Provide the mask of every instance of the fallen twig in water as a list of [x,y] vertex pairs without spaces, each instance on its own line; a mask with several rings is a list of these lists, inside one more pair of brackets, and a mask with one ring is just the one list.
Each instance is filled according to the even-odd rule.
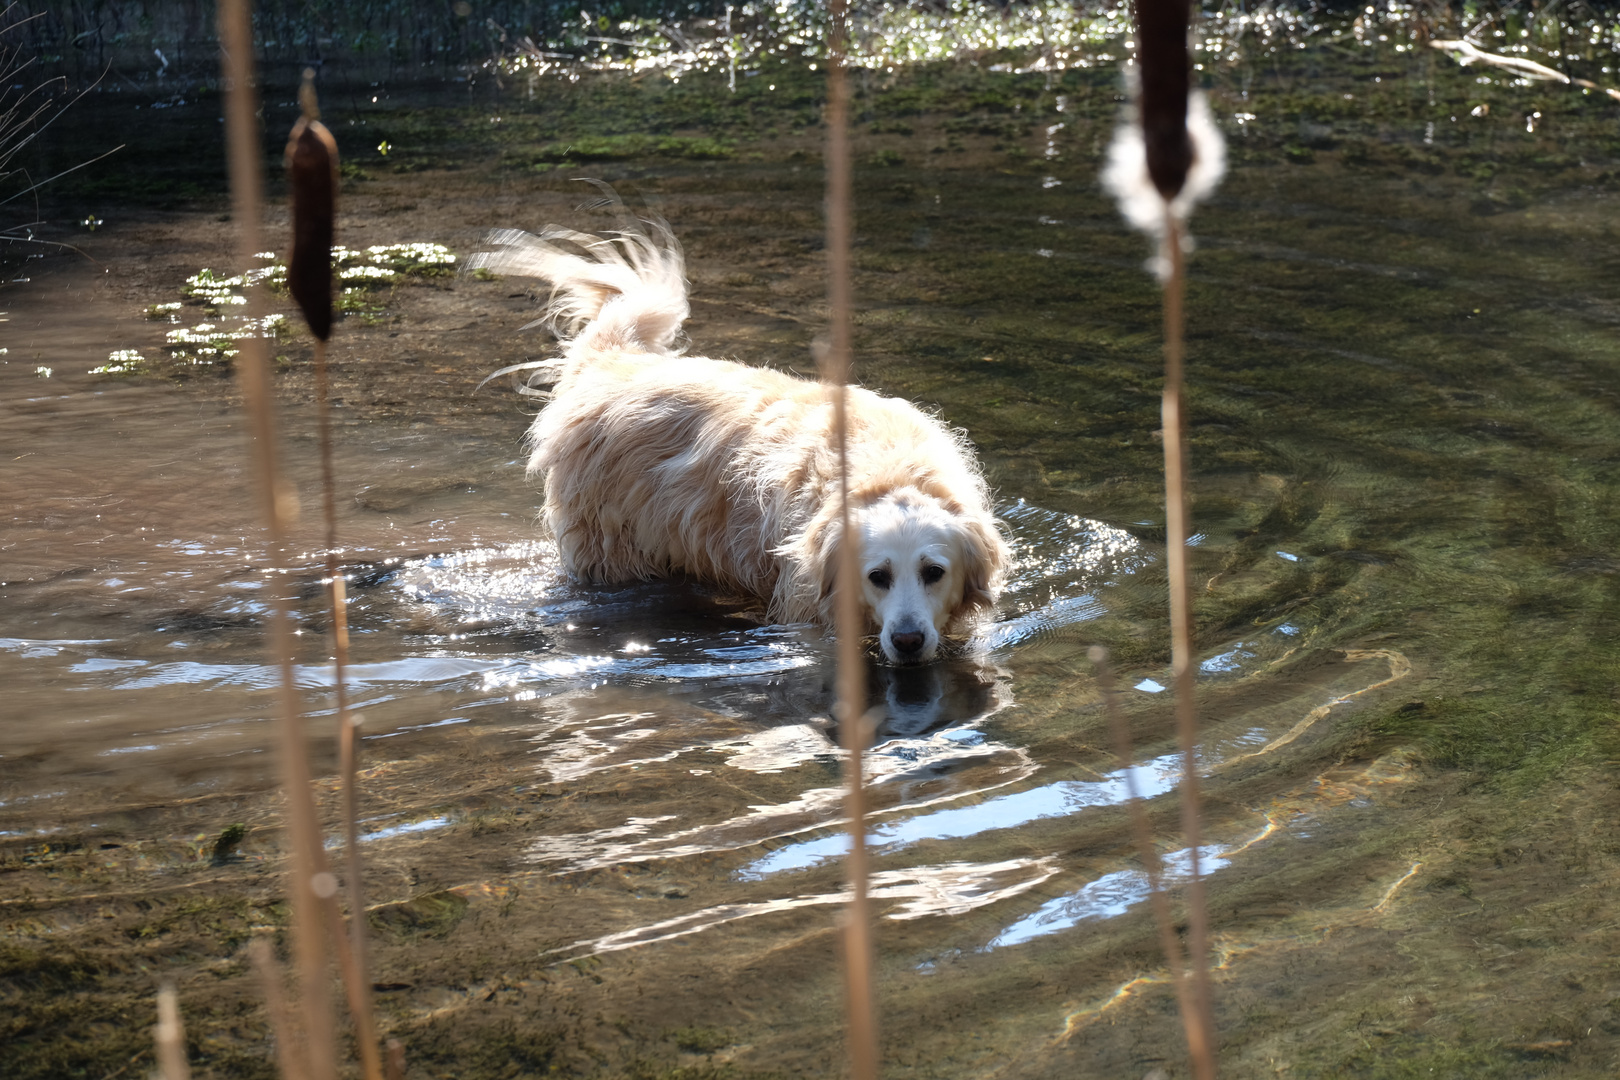
[[1599,91],[1620,102],[1620,89],[1603,87],[1589,80],[1573,77],[1565,73],[1530,60],[1485,52],[1467,40],[1432,40],[1430,44],[1432,48],[1453,53],[1459,64],[1466,65],[1477,62],[1515,71],[1528,78],[1562,83],[1576,88]]

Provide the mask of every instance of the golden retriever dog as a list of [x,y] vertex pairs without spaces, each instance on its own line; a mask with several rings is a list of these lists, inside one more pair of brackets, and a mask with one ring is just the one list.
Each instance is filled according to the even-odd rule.
[[[545,314],[564,344],[561,358],[541,364],[555,381],[548,402],[531,426],[529,472],[544,477],[543,523],[558,546],[563,568],[576,580],[611,584],[679,574],[763,601],[774,621],[832,623],[832,596],[840,535],[838,464],[829,391],[820,383],[727,361],[682,355],[674,347],[689,312],[682,251],[663,221],[603,237],[550,226],[539,236],[511,230],[495,233],[469,266],[546,280],[553,290]],[[909,403],[852,387],[849,391],[848,465],[852,523],[858,537],[867,633],[876,633],[884,657],[896,664],[924,663],[935,658],[943,641],[996,600],[1010,555],[992,514],[987,486],[963,436]]]

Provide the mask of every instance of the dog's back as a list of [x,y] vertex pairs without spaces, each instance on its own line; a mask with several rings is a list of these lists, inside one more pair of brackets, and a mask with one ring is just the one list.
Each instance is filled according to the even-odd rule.
[[[830,400],[823,385],[767,369],[673,353],[688,309],[681,248],[662,221],[606,239],[552,226],[538,236],[508,230],[490,237],[499,250],[476,257],[469,265],[548,280],[553,290],[544,317],[563,337],[564,354],[549,403],[531,425],[529,471],[546,477],[543,519],[571,576],[611,583],[680,573],[766,601],[773,617],[787,622],[825,619],[839,477]],[[968,608],[991,602],[1006,558],[982,477],[961,435],[908,403],[855,388],[849,394],[850,494],[857,507],[904,490],[931,500],[974,536]]]
[[[781,461],[802,458],[808,417],[825,409],[820,386],[764,369],[696,357],[674,358],[674,347],[689,311],[681,248],[663,221],[649,221],[645,228],[599,237],[553,226],[538,235],[512,230],[497,232],[488,240],[497,250],[476,255],[470,265],[548,281],[553,289],[541,322],[551,325],[564,341],[565,355],[548,404],[529,430],[529,472],[546,476],[544,518],[569,572],[586,580],[619,581],[682,573],[754,595],[770,596],[777,577],[772,550],[795,511],[784,499],[761,496],[763,473],[781,473]],[[776,415],[775,440],[760,421]]]

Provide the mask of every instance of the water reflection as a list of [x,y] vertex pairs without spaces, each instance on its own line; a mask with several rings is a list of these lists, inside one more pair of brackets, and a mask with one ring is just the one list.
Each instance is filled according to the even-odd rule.
[[[1054,899],[1004,930],[985,946],[985,950],[1021,944],[1039,937],[1069,929],[1085,921],[1118,917],[1149,898],[1151,892],[1149,878],[1145,871],[1129,869],[1106,874],[1072,894]],[[1161,856],[1161,885],[1167,888],[1190,879],[1192,850],[1187,848]],[[1200,874],[1212,875],[1230,864],[1228,849],[1217,845],[1205,845],[1199,852]]]
[[[1013,829],[1039,819],[1072,815],[1087,809],[1120,805],[1127,799],[1128,787],[1123,769],[1096,781],[1063,781],[981,801],[972,805],[936,811],[877,826],[868,834],[867,843],[878,852],[891,853],[924,840],[958,839],[996,830]],[[746,879],[805,869],[842,855],[847,849],[847,838],[839,834],[782,848],[744,867],[738,875]],[[1132,768],[1137,788],[1144,798],[1153,798],[1174,788],[1179,772],[1179,756],[1171,753]]]
[[[764,776],[802,772],[811,779],[837,773],[844,756],[827,721],[833,691],[814,671],[752,696],[782,721],[760,727],[758,712],[730,715],[730,725],[719,724],[721,709],[741,691],[700,693],[703,704],[688,715],[672,712],[666,697],[661,707],[603,716],[601,691],[587,699],[538,703],[542,732],[532,737],[541,773],[551,784],[574,784],[602,770],[637,770],[688,755],[709,767],[687,769],[692,796],[682,816],[687,824],[651,832],[624,824],[539,838],[528,848],[527,859],[561,873],[621,863],[743,848],[839,827],[844,789],[835,783],[806,786],[784,801],[751,805],[742,814],[705,819],[705,785],[727,785],[724,769]],[[872,666],[869,675],[875,699],[892,702],[865,763],[875,815],[909,812],[1006,787],[1031,775],[1036,767],[1022,749],[984,737],[976,728],[1012,700],[1002,677],[993,670],[965,662],[938,664],[933,672]],[[726,725],[736,733],[720,735]]]
[[[1017,859],[988,864],[954,863],[874,873],[869,880],[869,896],[873,902],[898,901],[883,917],[900,922],[924,917],[957,915],[1013,898],[1039,885],[1059,872],[1054,859]],[[712,907],[679,917],[579,942],[556,951],[574,959],[648,945],[710,930],[730,922],[809,907],[847,905],[851,894],[842,891]]]

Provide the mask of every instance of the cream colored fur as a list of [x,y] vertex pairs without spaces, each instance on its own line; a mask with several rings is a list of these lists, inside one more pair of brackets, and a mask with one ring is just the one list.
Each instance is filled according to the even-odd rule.
[[[666,226],[654,221],[651,232],[626,232],[606,239],[554,228],[538,236],[508,231],[490,238],[501,250],[476,257],[473,265],[546,279],[554,288],[547,314],[566,341],[552,397],[530,428],[530,472],[545,476],[544,523],[557,543],[564,567],[576,579],[609,583],[683,574],[763,601],[776,621],[832,623],[831,597],[838,544],[838,470],[828,389],[819,383],[726,361],[677,355],[671,350],[688,311],[681,251]],[[849,467],[851,503],[862,545],[863,608],[887,658],[900,663],[932,660],[943,634],[995,601],[1009,554],[991,512],[986,485],[963,437],[909,403],[853,387],[849,392]]]

